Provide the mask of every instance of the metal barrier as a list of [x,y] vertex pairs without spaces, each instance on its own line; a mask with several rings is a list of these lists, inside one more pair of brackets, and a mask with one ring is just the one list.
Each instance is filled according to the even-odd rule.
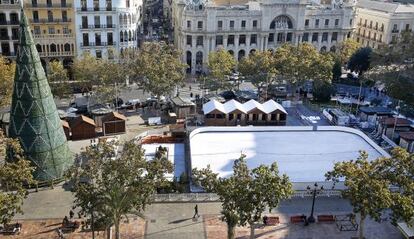
[[[173,193],[169,194],[158,194],[154,195],[154,203],[171,202],[216,202],[220,201],[218,195],[213,193]],[[317,197],[341,197],[341,191],[339,190],[323,190]],[[313,195],[305,191],[295,191],[291,197],[292,198],[299,198],[309,197]]]

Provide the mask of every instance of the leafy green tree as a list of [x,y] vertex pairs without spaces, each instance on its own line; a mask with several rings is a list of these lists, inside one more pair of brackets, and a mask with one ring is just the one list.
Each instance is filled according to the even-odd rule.
[[212,172],[209,166],[205,169],[200,170],[196,169],[193,170],[193,175],[196,182],[203,186],[206,191],[217,193],[222,203],[222,220],[227,223],[228,233],[228,239],[234,238],[234,233],[236,225],[244,225],[249,224],[251,229],[251,238],[254,238],[254,233],[255,223],[261,219],[262,213],[266,210],[266,206],[270,210],[278,206],[281,200],[289,197],[292,193],[292,187],[287,176],[285,175],[280,176],[278,169],[277,164],[273,163],[270,167],[262,165],[252,170],[248,169],[244,154],[237,160],[235,160],[233,168],[233,175],[227,178],[218,178],[216,174]]
[[85,53],[80,57],[75,59],[72,68],[74,76],[74,80],[76,81],[76,85],[77,85],[82,88],[90,88],[91,86],[101,84],[100,79],[101,60],[94,57],[90,54],[89,53]]
[[327,180],[331,180],[336,182],[344,178],[344,182],[346,189],[342,191],[343,197],[348,199],[353,207],[354,212],[360,214],[359,233],[359,239],[363,239],[364,235],[365,221],[368,216],[372,217],[374,220],[379,221],[383,210],[390,207],[393,199],[392,194],[389,188],[390,182],[379,174],[377,161],[370,162],[367,160],[368,156],[365,152],[362,152],[358,159],[354,161],[340,162],[336,163],[333,170],[327,173],[326,176]]
[[357,50],[350,58],[348,62],[348,69],[359,74],[359,78],[362,78],[364,72],[368,71],[370,69],[370,65],[372,49],[369,47],[365,47]]
[[0,108],[2,108],[10,105],[12,97],[14,81],[15,70],[16,66],[14,62],[10,62],[6,57],[0,56],[0,73],[1,71],[0,78]]
[[332,69],[332,73],[333,77],[332,81],[337,82],[341,81],[340,80],[340,78],[342,74],[342,68],[341,63],[339,59],[335,59],[335,61]]
[[246,57],[243,58],[238,65],[238,69],[242,75],[246,77],[251,80],[252,84],[257,88],[259,92],[265,87],[269,85],[274,81],[277,71],[275,63],[275,59],[273,56],[272,52],[268,51],[255,51],[255,52]]
[[398,221],[402,220],[409,223],[414,216],[414,154],[409,154],[406,150],[396,146],[391,153],[391,157],[378,159],[378,173],[384,178],[389,181],[392,187],[398,187],[400,190],[391,190],[391,204],[390,208],[392,212],[391,220],[395,226]]
[[90,214],[92,218],[95,214],[107,221],[106,226],[115,225],[115,238],[120,239],[120,232],[119,228],[122,217],[127,217],[128,214],[139,213],[150,203],[157,187],[163,186],[166,182],[164,175],[172,172],[173,166],[165,156],[149,161],[145,159],[142,148],[132,141],[124,143],[122,152],[116,154],[116,145],[108,143],[100,143],[96,146],[90,146],[83,152],[77,156],[77,161],[83,164],[75,166],[69,171],[68,176],[74,183],[75,205],[81,208],[82,212]]
[[339,46],[339,57],[341,65],[346,64],[352,55],[361,47],[359,43],[352,39],[348,38],[340,43]]
[[27,184],[32,185],[36,183],[32,176],[34,169],[29,161],[25,159],[24,153],[18,140],[14,139],[6,138],[0,129],[0,204],[0,223],[4,225],[9,223],[17,213],[23,213],[21,207],[25,198],[27,199],[28,191],[24,185]]
[[47,76],[52,92],[54,96],[59,98],[63,98],[71,94],[71,88],[69,82],[68,73],[61,62],[57,61],[53,61],[49,63],[48,71],[48,76]]
[[[233,56],[229,52],[224,49],[220,49],[215,52],[210,52],[208,56],[208,61],[209,77],[211,81],[215,81],[215,84],[209,84],[213,86],[219,86],[216,88],[223,89],[230,89],[233,87],[228,83],[227,77],[231,75],[237,64],[237,63]],[[215,88],[210,90],[216,90]]]
[[331,98],[331,96],[334,91],[333,85],[327,82],[324,82],[319,84],[315,84],[314,83],[312,95],[313,93],[313,99],[317,102],[329,102]]
[[136,81],[147,91],[158,97],[168,94],[171,94],[176,87],[183,84],[185,77],[185,70],[188,65],[181,63],[181,54],[174,46],[163,43],[148,42],[143,44],[138,53],[129,55],[133,58],[129,60],[129,66],[131,74],[131,79]]

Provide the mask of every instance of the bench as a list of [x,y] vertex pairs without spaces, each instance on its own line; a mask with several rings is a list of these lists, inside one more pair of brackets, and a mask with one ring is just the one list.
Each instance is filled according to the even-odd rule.
[[335,217],[332,215],[318,215],[317,218],[318,222],[335,222]]
[[299,216],[291,216],[290,218],[290,222],[293,223],[300,223],[305,222],[305,218],[307,218],[302,215]]
[[274,216],[264,216],[263,219],[264,224],[267,226],[271,226],[278,225],[280,223],[279,218],[280,217]]
[[337,222],[336,224],[340,231],[358,231],[358,224],[351,221],[344,221],[339,223]]

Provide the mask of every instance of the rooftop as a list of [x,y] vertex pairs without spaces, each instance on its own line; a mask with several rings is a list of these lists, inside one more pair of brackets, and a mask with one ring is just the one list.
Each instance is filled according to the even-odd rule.
[[252,99],[247,102],[242,104],[235,100],[231,100],[223,104],[217,101],[213,100],[209,101],[203,105],[203,111],[205,115],[215,110],[217,110],[225,114],[230,113],[236,110],[238,110],[244,113],[247,113],[255,109],[257,109],[267,114],[271,113],[277,110],[281,111],[286,114],[287,113],[283,106],[273,100],[269,100],[262,104]]
[[392,2],[379,1],[369,0],[359,0],[357,3],[357,7],[373,10],[388,13],[414,13],[414,5],[410,4],[404,4]]
[[321,126],[315,130],[311,127],[249,127],[208,127],[198,128],[190,134],[191,162],[192,168],[204,168],[210,165],[213,172],[218,173],[221,178],[231,175],[234,160],[240,157],[241,153],[246,155],[248,168],[255,168],[262,164],[269,165],[273,162],[277,162],[281,173],[286,173],[292,182],[296,183],[296,190],[302,184],[325,181],[325,173],[333,168],[335,162],[353,160],[358,158],[360,150],[366,151],[369,155],[369,160],[389,155],[364,134],[360,131],[352,128],[332,126]]
[[384,107],[360,107],[359,110],[367,114],[388,114],[392,115],[393,113],[390,108]]

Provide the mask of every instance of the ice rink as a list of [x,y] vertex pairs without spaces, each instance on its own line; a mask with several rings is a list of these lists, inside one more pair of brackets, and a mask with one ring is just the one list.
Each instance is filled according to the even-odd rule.
[[191,162],[191,168],[204,168],[210,165],[213,171],[217,173],[222,177],[226,177],[232,173],[233,161],[240,157],[241,153],[246,155],[249,168],[254,168],[262,164],[269,165],[273,162],[277,162],[281,173],[286,173],[292,182],[320,182],[325,181],[325,173],[333,168],[335,162],[358,159],[360,149],[366,151],[369,155],[369,159],[374,159],[381,156],[389,155],[360,131],[350,128],[331,126],[324,126],[314,130],[310,127],[253,127],[208,127],[200,128],[192,132],[190,136]]

